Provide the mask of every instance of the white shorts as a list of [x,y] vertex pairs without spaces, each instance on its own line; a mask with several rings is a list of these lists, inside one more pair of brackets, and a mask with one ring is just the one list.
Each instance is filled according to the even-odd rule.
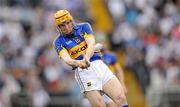
[[81,90],[81,93],[84,93],[86,91],[98,90],[102,90],[102,86],[109,80],[113,77],[115,77],[115,76],[110,70],[106,64],[101,60],[96,60],[92,62],[90,62],[90,67],[87,69],[83,69],[79,68],[75,69],[75,78],[79,85]]

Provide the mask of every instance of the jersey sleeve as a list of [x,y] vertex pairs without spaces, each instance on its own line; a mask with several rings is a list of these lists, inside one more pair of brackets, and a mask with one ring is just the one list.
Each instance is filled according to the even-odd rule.
[[84,38],[93,37],[94,39],[93,31],[90,24],[89,23],[85,23],[83,27],[83,28],[84,33],[85,31]]
[[59,39],[55,40],[53,44],[56,51],[59,57],[61,57],[62,53],[67,50],[63,47],[63,43],[59,40],[57,40]]

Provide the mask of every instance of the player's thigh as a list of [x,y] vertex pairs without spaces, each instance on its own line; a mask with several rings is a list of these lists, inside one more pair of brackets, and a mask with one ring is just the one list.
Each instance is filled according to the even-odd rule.
[[117,102],[117,100],[122,99],[120,100],[125,100],[126,99],[125,96],[122,85],[121,84],[117,78],[115,77],[112,78],[106,82],[103,86],[103,90],[113,101]]
[[102,98],[102,96],[101,96],[99,91],[94,90],[92,91],[87,91],[86,90],[85,95],[93,107],[106,107],[106,105]]

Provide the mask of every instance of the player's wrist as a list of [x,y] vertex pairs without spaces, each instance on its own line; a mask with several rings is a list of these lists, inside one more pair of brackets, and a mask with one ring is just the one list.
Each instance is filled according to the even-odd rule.
[[84,60],[89,61],[90,59],[91,58],[87,55],[85,55]]
[[85,60],[83,59],[84,60],[79,60],[79,64],[78,67],[82,68],[80,69],[85,69],[89,67],[87,66]]
[[86,57],[84,59],[86,66],[88,66],[89,68],[90,64],[90,58]]
[[69,60],[69,65],[73,67],[79,67],[80,63],[78,60],[71,60],[70,62]]
[[76,60],[76,64],[78,68],[81,64],[81,61],[80,60]]

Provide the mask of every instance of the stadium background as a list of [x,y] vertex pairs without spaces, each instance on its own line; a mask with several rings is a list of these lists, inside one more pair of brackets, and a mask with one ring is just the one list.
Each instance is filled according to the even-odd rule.
[[130,107],[180,107],[180,0],[0,0],[0,107],[80,107],[83,102],[79,98],[79,89],[74,79],[74,75],[70,67],[69,67],[60,60],[58,58],[52,46],[53,41],[58,34],[54,26],[53,17],[53,13],[57,10],[62,9],[66,9],[70,11],[77,22],[82,22],[86,21],[91,23],[98,42],[105,42],[117,54],[119,61],[125,72],[125,80],[128,90],[127,98]]

